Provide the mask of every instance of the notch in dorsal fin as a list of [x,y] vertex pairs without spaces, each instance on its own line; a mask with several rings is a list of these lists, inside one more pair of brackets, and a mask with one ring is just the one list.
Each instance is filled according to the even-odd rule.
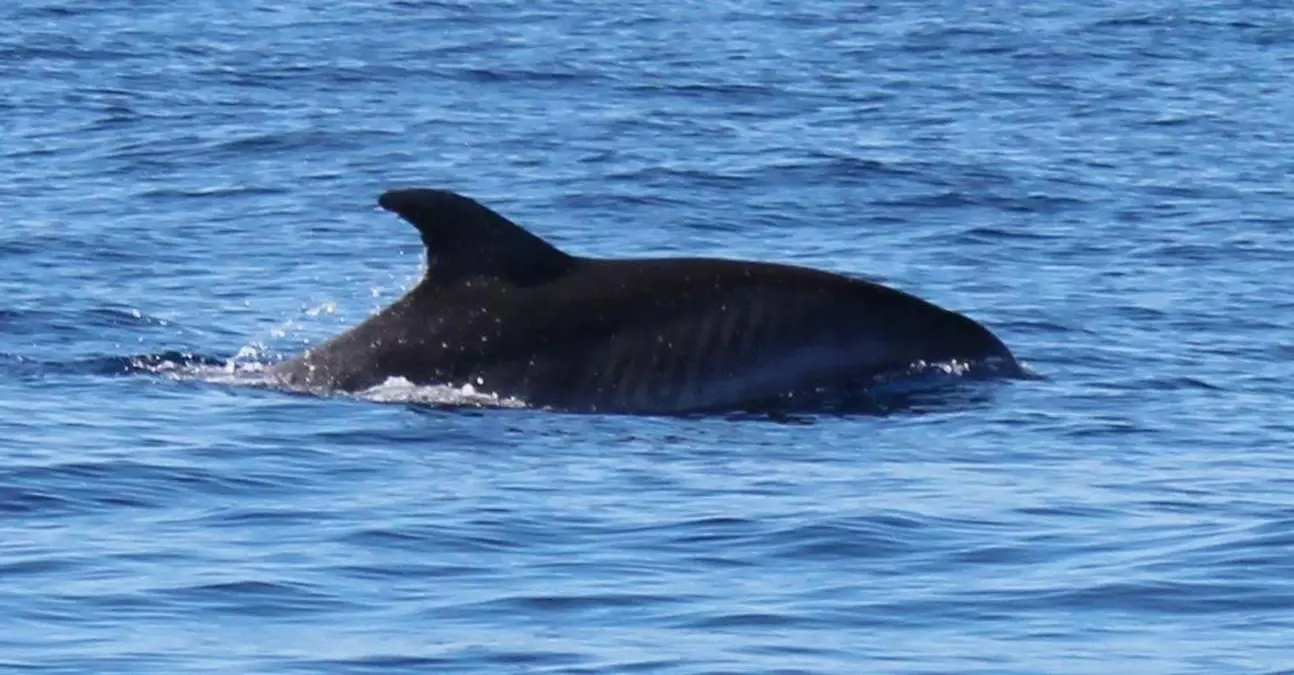
[[427,250],[428,268],[426,280],[440,286],[457,284],[472,278],[498,279],[514,285],[527,286],[546,282],[566,274],[575,263],[576,259],[474,200],[450,191],[420,188],[387,190],[378,199],[380,207],[396,213],[416,227]]

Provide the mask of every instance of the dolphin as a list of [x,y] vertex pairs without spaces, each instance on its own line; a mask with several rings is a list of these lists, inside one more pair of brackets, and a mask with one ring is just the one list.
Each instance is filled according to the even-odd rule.
[[383,192],[377,203],[413,224],[426,248],[427,270],[423,279],[402,298],[341,335],[269,369],[271,379],[284,387],[321,393],[361,391],[398,376],[413,383],[464,386],[541,407],[571,411],[668,414],[739,409],[803,392],[863,385],[922,363],[991,363],[999,372],[1018,373],[1019,365],[1005,344],[976,321],[899,290],[859,278],[793,265],[713,258],[599,259],[570,255],[471,198],[442,189],[406,188]]

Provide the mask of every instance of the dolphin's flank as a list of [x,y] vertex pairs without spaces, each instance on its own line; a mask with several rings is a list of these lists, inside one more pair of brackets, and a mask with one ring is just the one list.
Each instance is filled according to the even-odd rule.
[[748,261],[699,258],[597,259],[571,256],[470,198],[440,189],[396,189],[380,195],[379,204],[415,225],[427,249],[428,274],[403,298],[341,335],[271,369],[271,376],[287,386],[317,391],[357,391],[399,376],[417,384],[472,385],[476,390],[565,410],[662,413],[733,409],[792,393],[852,385],[920,363],[994,361],[1003,372],[1019,371],[1010,349],[979,323],[911,295],[868,281],[803,267]]

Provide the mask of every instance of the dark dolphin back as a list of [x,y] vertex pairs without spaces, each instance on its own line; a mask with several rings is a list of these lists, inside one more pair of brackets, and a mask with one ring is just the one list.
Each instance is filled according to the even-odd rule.
[[723,407],[753,398],[772,397],[803,386],[861,381],[872,375],[902,369],[916,362],[973,361],[995,356],[1014,362],[1004,345],[976,322],[908,294],[866,281],[802,267],[718,259],[585,260],[576,270],[551,284],[529,290],[522,305],[548,308],[547,312],[512,317],[511,325],[524,333],[528,345],[546,344],[545,354],[530,362],[531,386],[526,390],[531,402],[559,407],[655,411]]
[[335,339],[272,371],[288,384],[327,389],[359,390],[396,375],[419,384],[475,385],[497,394],[561,408],[661,412],[726,407],[799,389],[847,381],[915,363],[1000,357],[1014,365],[1009,350],[986,329],[970,319],[895,289],[829,272],[779,264],[719,259],[593,259],[570,256],[472,199],[439,189],[400,189],[382,194],[378,203],[416,226],[427,249],[429,268],[425,279],[402,299]]

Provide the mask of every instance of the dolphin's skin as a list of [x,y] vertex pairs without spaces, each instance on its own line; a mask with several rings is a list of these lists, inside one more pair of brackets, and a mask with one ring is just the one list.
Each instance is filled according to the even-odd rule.
[[570,256],[470,198],[438,189],[398,189],[382,194],[378,204],[414,224],[426,245],[429,265],[425,278],[404,297],[347,332],[271,369],[271,377],[290,387],[315,391],[358,391],[398,376],[417,384],[472,385],[475,390],[519,399],[532,405],[579,411],[663,413],[732,409],[794,393],[868,382],[876,376],[903,371],[916,362],[994,362],[1006,373],[1020,370],[1008,347],[977,322],[903,292],[868,281],[797,266],[721,259],[595,259]]

